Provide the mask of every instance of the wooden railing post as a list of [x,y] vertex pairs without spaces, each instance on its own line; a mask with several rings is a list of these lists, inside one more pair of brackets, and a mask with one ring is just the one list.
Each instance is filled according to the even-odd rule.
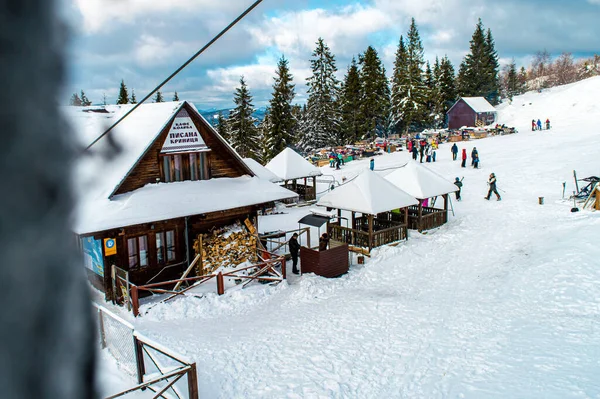
[[282,277],[285,281],[286,277],[286,260],[285,256],[283,256],[281,262],[281,267]]
[[145,369],[143,353],[143,345],[141,341],[133,334],[134,346],[134,350],[136,361],[137,374],[138,380],[138,384],[143,383],[143,378],[145,373]]
[[217,291],[218,295],[223,295],[224,293],[224,280],[222,272],[219,272],[216,278],[217,282]]
[[190,366],[191,369],[188,372],[188,385],[189,399],[197,399],[199,398],[198,389],[197,372],[196,367],[196,363],[192,363]]
[[139,298],[138,289],[136,285],[131,285],[130,292],[130,300],[132,304],[132,308],[133,314],[136,318],[139,314]]

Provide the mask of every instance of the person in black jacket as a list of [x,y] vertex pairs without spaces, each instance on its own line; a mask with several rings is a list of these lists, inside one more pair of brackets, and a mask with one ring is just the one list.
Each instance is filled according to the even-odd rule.
[[487,196],[484,199],[489,200],[493,192],[496,196],[498,201],[502,200],[497,190],[496,183],[496,178],[494,173],[491,173],[488,181],[489,189]]
[[455,142],[451,148],[452,155],[453,159],[453,161],[457,160],[458,152],[458,147]]
[[293,268],[292,272],[295,274],[299,274],[299,271],[297,267],[300,247],[300,245],[297,240],[298,234],[294,233],[290,239],[288,243],[292,260],[293,262]]
[[319,241],[319,251],[326,251],[329,243],[329,238],[327,233],[323,233],[320,238]]
[[[463,185],[462,181],[463,180],[458,178],[460,177],[456,177],[455,180],[454,184],[457,186],[458,190],[455,192],[457,201],[460,201],[461,199],[461,189]],[[463,178],[464,180],[464,177]]]
[[477,147],[474,147],[471,153],[472,162],[471,166],[474,166],[475,164],[475,160],[477,156],[478,158],[478,152],[476,148]]

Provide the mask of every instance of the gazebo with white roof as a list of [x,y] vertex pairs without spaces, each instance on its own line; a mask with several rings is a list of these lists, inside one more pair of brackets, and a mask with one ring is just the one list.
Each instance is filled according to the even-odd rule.
[[[412,206],[408,208],[408,228],[422,231],[429,230],[440,226],[446,223],[448,219],[448,203],[449,199],[448,194],[457,191],[457,187],[443,177],[427,168],[413,161],[409,161],[406,165],[395,170],[385,176],[385,179],[392,183],[397,187],[418,199],[418,206]],[[441,196],[444,200],[443,209],[435,208],[436,199]],[[433,201],[433,204],[429,205],[429,201]]]
[[[316,177],[322,175],[320,169],[313,165],[296,152],[290,148],[286,148],[269,162],[265,167],[283,180],[285,187],[299,194],[300,198],[307,201],[316,199]],[[308,179],[312,177],[312,186],[309,186]],[[298,185],[298,180],[304,181]]]
[[[351,181],[336,188],[319,199],[317,205],[337,209],[340,217],[342,210],[351,212],[352,227],[343,227],[339,223],[329,224],[328,231],[331,239],[352,245],[369,249],[402,240],[407,238],[408,206],[418,205],[418,200],[392,184],[376,173],[370,170],[365,170]],[[399,214],[404,216],[399,220],[392,220],[392,211],[400,210]],[[356,217],[358,212],[361,217]]]
[[269,181],[272,183],[279,183],[284,180],[252,158],[242,158],[245,163],[251,170],[255,175],[261,179]]

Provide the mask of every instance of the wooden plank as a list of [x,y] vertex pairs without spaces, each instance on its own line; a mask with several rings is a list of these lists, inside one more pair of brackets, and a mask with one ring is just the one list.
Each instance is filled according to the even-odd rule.
[[[201,251],[200,254],[196,255],[196,256],[193,261],[183,274],[181,278],[186,278],[187,276],[192,270],[195,265],[201,258]],[[178,291],[183,281],[181,281],[177,283],[173,290],[176,291]],[[201,241],[201,237],[200,235],[200,239]]]

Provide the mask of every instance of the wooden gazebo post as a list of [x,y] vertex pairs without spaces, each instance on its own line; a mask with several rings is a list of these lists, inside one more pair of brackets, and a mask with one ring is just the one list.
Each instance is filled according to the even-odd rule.
[[317,191],[316,190],[316,176],[313,176],[313,186],[314,198],[312,198],[316,200]]
[[371,213],[369,216],[368,214],[368,223],[369,243],[369,250],[370,252],[373,246],[373,231],[374,217]]
[[422,230],[421,226],[422,224],[422,204],[423,200],[421,199],[419,199],[418,212],[418,224],[417,229],[420,233]]
[[444,200],[444,223],[446,223],[448,219],[448,203],[449,201],[448,194],[444,194],[443,196]]

